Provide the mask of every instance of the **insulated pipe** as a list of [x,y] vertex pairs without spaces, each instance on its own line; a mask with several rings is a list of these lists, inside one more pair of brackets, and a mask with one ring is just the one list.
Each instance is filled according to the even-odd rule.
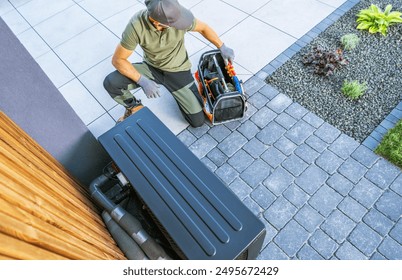
[[133,216],[120,206],[115,206],[117,207],[110,212],[110,214],[115,222],[116,221],[136,242],[147,255],[151,259],[171,259],[165,252],[163,248],[151,237],[148,234],[142,227],[140,222]]
[[102,211],[102,217],[109,231],[119,247],[125,255],[129,260],[148,260],[145,254],[135,241],[115,222],[106,210]]
[[148,234],[142,227],[141,223],[133,216],[127,212],[124,208],[113,203],[99,188],[107,182],[108,182],[109,178],[103,174],[92,181],[89,188],[92,198],[109,213],[112,218],[120,227],[124,229],[129,236],[136,242],[150,259],[170,259],[162,247],[151,237]]
[[93,180],[90,184],[89,188],[91,196],[98,204],[110,213],[116,206],[100,189],[100,187],[107,183],[110,179],[105,175],[101,175]]

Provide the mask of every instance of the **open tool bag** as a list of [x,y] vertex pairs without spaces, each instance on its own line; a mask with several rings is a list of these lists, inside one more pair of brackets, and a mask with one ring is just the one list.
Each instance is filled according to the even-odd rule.
[[214,50],[203,53],[200,59],[197,72],[194,74],[198,83],[198,89],[204,104],[204,112],[212,124],[218,124],[240,119],[243,118],[246,110],[246,99],[242,83],[237,77],[232,64],[223,59],[219,50]]

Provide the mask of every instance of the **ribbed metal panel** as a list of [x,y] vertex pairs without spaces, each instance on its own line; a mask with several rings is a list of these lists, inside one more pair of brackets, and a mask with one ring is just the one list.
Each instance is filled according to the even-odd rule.
[[134,187],[136,191],[182,251],[188,259],[234,259],[258,238],[265,234],[265,229],[263,225],[246,206],[185,146],[148,108],[144,108],[100,137],[100,142]]

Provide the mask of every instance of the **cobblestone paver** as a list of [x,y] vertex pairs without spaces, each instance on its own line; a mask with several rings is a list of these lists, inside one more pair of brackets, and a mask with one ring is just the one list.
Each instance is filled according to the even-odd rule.
[[[198,129],[189,128],[181,133],[178,137],[258,216],[265,225],[267,233],[258,259],[349,259],[353,260],[376,259],[402,259],[402,171],[372,151],[378,143],[378,137],[370,136],[361,144],[277,90],[264,82],[265,78],[354,5],[358,1],[348,0],[323,21],[245,83],[245,90],[249,96],[248,103],[248,110],[244,119],[212,127],[205,125]],[[375,132],[381,136],[402,117],[402,102],[392,112]]]
[[402,174],[401,170],[375,154],[372,150],[354,140],[303,107],[264,83],[257,75],[245,83],[255,109],[242,120],[212,127],[207,125],[201,128],[202,132],[192,129],[185,130],[177,136],[262,220],[268,232],[258,259],[402,259]]

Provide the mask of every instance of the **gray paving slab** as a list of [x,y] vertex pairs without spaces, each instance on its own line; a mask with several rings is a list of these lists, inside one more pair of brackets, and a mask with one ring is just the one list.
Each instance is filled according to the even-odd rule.
[[260,184],[257,188],[252,191],[250,195],[253,200],[257,202],[260,206],[261,208],[266,209],[276,200],[276,196],[271,193],[265,186],[261,185]]
[[382,237],[377,233],[369,227],[363,223],[361,223],[357,225],[357,226],[352,232],[349,237],[349,241],[366,256],[371,256],[377,248],[381,242],[382,241]]
[[352,197],[360,203],[367,208],[371,208],[378,199],[382,194],[382,190],[372,183],[366,179],[362,178],[357,185],[354,186],[352,191],[350,192],[350,196]]
[[[268,84],[266,84],[257,91],[266,97],[270,100],[272,100],[275,96],[279,94],[279,91],[275,88]],[[248,81],[247,82],[248,84]]]
[[261,218],[261,213],[262,215],[263,210],[253,199],[248,196],[243,201],[243,202],[257,217]]
[[241,125],[238,129],[239,132],[248,139],[250,140],[254,138],[255,136],[260,130],[257,125],[253,122],[249,120],[246,121],[246,122]]
[[236,152],[244,146],[248,141],[242,134],[238,132],[233,132],[235,133],[232,133],[226,138],[223,141],[218,144],[218,148],[229,157],[233,156]]
[[295,213],[296,213],[297,209],[296,207],[291,204],[288,200],[281,196],[264,212],[264,216],[267,221],[268,221],[278,230],[282,229],[292,218]]
[[315,249],[322,257],[326,259],[330,259],[338,248],[339,246],[333,239],[324,232],[321,230],[317,230],[309,239],[309,243],[311,247]]
[[289,129],[297,122],[296,119],[295,119],[288,114],[284,112],[280,114],[275,118],[275,120],[276,122],[286,129]]
[[331,213],[343,199],[343,197],[331,188],[325,185],[324,185],[313,195],[309,201],[309,204],[315,209],[322,215],[326,217],[328,217]]
[[326,150],[317,158],[316,162],[317,166],[318,166],[328,173],[330,174],[334,174],[337,170],[340,165],[344,162],[343,159],[338,156],[334,153],[328,150]]
[[383,189],[389,187],[389,186],[396,178],[400,173],[402,169],[400,169],[386,160],[385,159],[381,159],[377,161],[377,163],[367,172],[366,176],[369,180],[378,186]]
[[331,125],[325,122],[325,123],[322,124],[314,134],[327,143],[330,144],[336,140],[337,138],[341,133],[338,129]]
[[305,204],[298,212],[295,216],[295,218],[299,223],[301,225],[308,231],[312,234],[317,228],[324,220],[324,217],[320,214],[317,211],[307,204]]
[[308,200],[310,196],[306,193],[300,188],[296,185],[295,184],[291,184],[283,193],[283,196],[295,206],[298,208],[302,207]]
[[295,150],[294,153],[302,159],[308,164],[312,164],[318,158],[320,154],[308,145],[306,143],[302,143],[304,144],[298,146]]
[[259,184],[263,182],[271,173],[271,167],[261,159],[257,159],[259,160],[254,161],[247,169],[240,174],[240,177],[246,182],[253,188],[257,187],[258,185]]
[[292,100],[287,96],[284,94],[280,93],[274,97],[267,105],[268,108],[279,114],[280,113],[287,109],[292,103]]
[[358,183],[360,179],[364,176],[368,169],[364,166],[355,160],[351,158],[349,158],[340,166],[339,171],[341,174],[354,183]]
[[290,173],[294,176],[296,177],[300,175],[308,166],[308,164],[304,162],[301,158],[296,155],[292,154],[294,155],[289,156],[282,164],[283,167]]
[[348,195],[349,192],[353,189],[354,185],[354,184],[342,175],[338,173],[336,173],[330,177],[327,182],[328,185],[332,188],[339,193],[344,196]]
[[402,212],[402,198],[398,195],[396,195],[393,191],[387,190],[380,198],[376,203],[375,206],[378,210],[387,216],[387,217],[396,222],[397,220],[401,218]]
[[243,200],[248,196],[249,196],[253,189],[246,183],[242,180],[240,178],[236,178],[229,186],[229,187],[239,198],[239,199]]
[[315,193],[325,182],[328,178],[329,175],[324,171],[318,167],[314,165],[310,165],[301,175],[296,178],[295,183],[299,186],[306,192],[311,195]]
[[273,111],[267,107],[263,107],[256,113],[251,117],[251,121],[261,129],[262,129],[268,125],[273,119],[277,117],[277,114]]
[[352,154],[351,156],[356,160],[362,164],[369,168],[373,166],[374,164],[380,157],[373,152],[373,151],[366,147],[362,145],[360,145]]
[[344,134],[341,134],[329,147],[328,149],[341,158],[345,160],[350,157],[350,154],[354,152],[354,150],[360,145],[357,141],[350,137]]
[[198,158],[202,158],[203,157],[208,153],[215,147],[217,143],[210,135],[206,134],[204,135],[189,146],[189,148]]
[[388,233],[393,226],[394,224],[392,221],[383,214],[374,208],[371,208],[367,215],[363,218],[363,221],[369,226],[377,232],[383,237],[388,234]]
[[286,158],[286,156],[279,150],[276,147],[272,146],[271,145],[260,157],[272,167],[275,168],[283,162]]
[[246,168],[252,164],[254,160],[248,153],[243,150],[239,150],[239,151],[235,153],[232,157],[229,158],[228,163],[240,173],[244,171]]
[[401,260],[402,258],[402,246],[395,241],[395,240],[390,237],[386,237],[378,249],[380,253],[390,260]]
[[287,156],[291,156],[294,151],[297,147],[297,145],[295,144],[285,136],[281,136],[274,144],[274,147],[278,149],[280,151]]
[[267,146],[257,139],[255,138],[253,138],[247,142],[243,147],[244,150],[249,154],[256,159],[260,158],[261,154],[262,154],[267,150]]
[[309,236],[308,232],[296,222],[292,220],[282,229],[274,239],[275,243],[290,257],[293,257],[300,250],[303,245],[307,240]]
[[211,160],[206,157],[205,157],[201,159],[201,162],[205,163],[203,164],[206,165],[213,173],[217,168],[217,167]]
[[344,242],[347,237],[356,225],[356,223],[354,222],[344,214],[338,210],[335,210],[324,222],[321,227],[321,229],[334,239],[336,242],[340,243]]
[[271,174],[267,179],[263,182],[265,186],[277,196],[281,195],[284,190],[294,181],[294,177],[287,171],[283,168],[281,167],[277,167]]
[[338,259],[347,260],[364,260],[368,259],[365,255],[358,250],[358,249],[348,242],[346,242],[342,244],[335,254]]
[[289,260],[289,258],[276,244],[271,242],[263,249],[257,259],[260,260]]
[[320,260],[325,259],[317,253],[312,247],[306,244],[302,247],[302,248],[297,254],[297,258],[301,260]]
[[275,143],[286,131],[283,127],[278,124],[274,122],[271,122],[263,128],[256,136],[256,138],[260,140],[262,142],[267,145],[271,145]]
[[395,240],[401,244],[402,244],[402,219],[400,219],[398,223],[395,226],[390,232],[390,236]]
[[390,187],[390,188],[401,196],[402,196],[402,174],[400,174],[397,178],[392,184]]
[[311,112],[308,112],[303,118],[303,120],[307,122],[309,124],[316,128],[318,128],[320,126],[324,123],[324,121],[323,119],[319,117],[315,114]]
[[367,212],[367,209],[355,200],[352,198],[348,196],[338,205],[338,209],[340,210],[355,222],[359,222]]
[[248,99],[248,101],[251,105],[252,104],[255,108],[260,109],[267,103],[268,103],[269,99],[259,92],[258,92],[254,94]]
[[285,136],[293,142],[298,145],[302,144],[315,130],[315,128],[303,120],[300,120],[288,130],[285,134]]
[[[208,132],[216,141],[220,142],[224,139],[229,135],[231,134],[231,132],[226,126],[220,125],[219,126],[215,126],[209,129]],[[186,131],[188,130],[183,130]]]
[[222,181],[227,185],[229,185],[235,178],[239,176],[239,173],[232,167],[229,164],[225,163],[216,170],[215,172]]
[[305,142],[305,143],[318,152],[321,153],[325,151],[329,145],[329,144],[325,142],[321,139],[318,137],[314,135],[311,135]]
[[182,141],[187,147],[194,143],[197,139],[192,133],[187,130],[183,130],[180,134],[177,135],[178,139]]
[[308,110],[299,104],[295,102],[291,104],[285,111],[287,113],[291,116],[297,120],[299,120],[305,115],[309,112]]
[[228,157],[221,151],[217,148],[213,148],[206,156],[218,167],[222,165],[227,161]]

